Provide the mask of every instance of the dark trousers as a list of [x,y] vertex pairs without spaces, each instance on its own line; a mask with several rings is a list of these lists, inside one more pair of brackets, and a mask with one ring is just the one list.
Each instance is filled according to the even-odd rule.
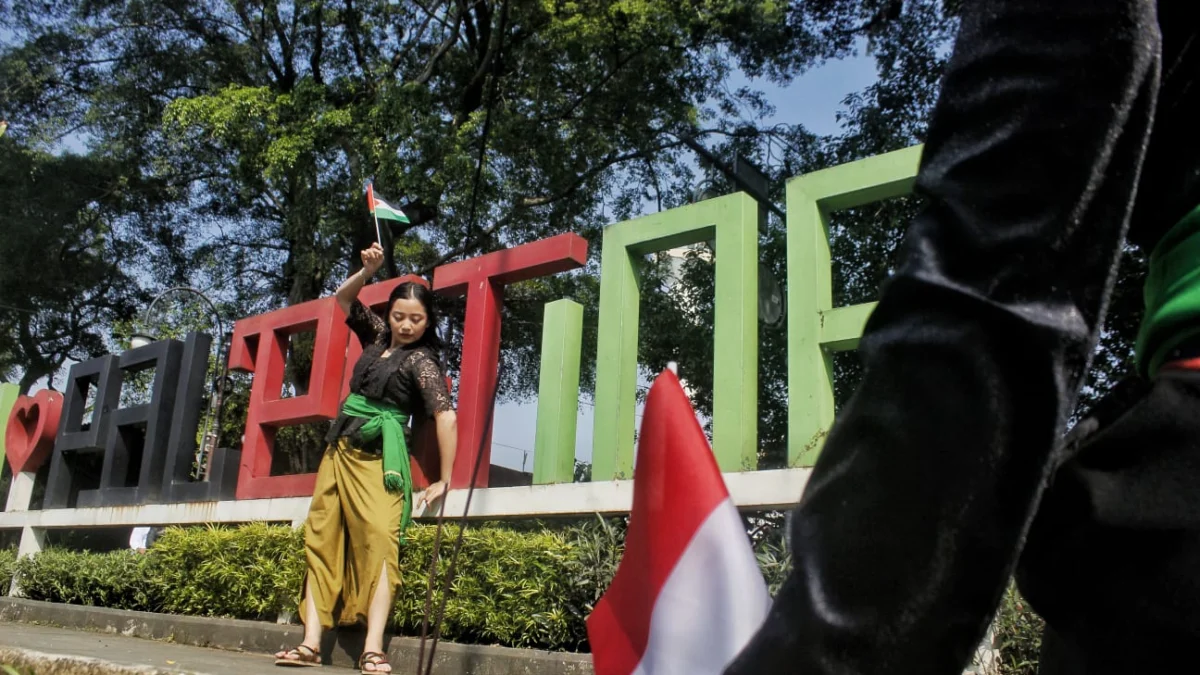
[[1146,248],[1200,201],[1200,20],[1193,0],[967,0],[962,25],[931,122],[916,188],[929,204],[909,229],[896,274],[885,287],[860,346],[864,379],[834,425],[790,527],[795,566],[766,623],[726,674],[960,673],[969,660],[1022,556],[1021,585],[1052,626],[1043,673],[1157,672],[1200,642],[1200,434],[1183,430],[1200,418],[1193,376],[1163,377],[1151,385],[1135,384],[1134,406],[1111,427],[1129,430],[1062,446],[1063,434],[1098,338],[1116,266],[1127,237]]
[[1018,584],[1032,605],[1048,620],[1040,671],[1052,675],[1189,672],[1195,670],[1193,651],[1200,643],[1200,371],[1164,372],[1154,382],[1132,381],[1124,383],[1072,432],[1064,449],[1064,461],[1044,495],[1018,567]]

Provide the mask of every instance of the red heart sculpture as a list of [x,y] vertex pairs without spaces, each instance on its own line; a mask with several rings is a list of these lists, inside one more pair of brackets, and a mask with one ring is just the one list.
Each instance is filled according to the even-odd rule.
[[48,390],[43,390],[32,396],[20,396],[11,411],[5,436],[5,455],[14,474],[22,472],[36,472],[49,457],[54,445],[63,405],[62,394]]

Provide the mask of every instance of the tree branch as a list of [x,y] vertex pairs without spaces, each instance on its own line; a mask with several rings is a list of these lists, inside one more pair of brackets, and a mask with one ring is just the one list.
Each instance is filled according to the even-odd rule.
[[344,4],[346,13],[343,23],[350,38],[352,50],[357,64],[368,86],[373,89],[373,82],[370,78],[370,69],[363,50],[361,38],[358,30],[360,23],[357,11],[354,7],[352,0],[344,0]]
[[[477,12],[475,18],[481,32],[487,26],[487,48],[477,61],[476,71],[463,90],[459,112],[455,115],[454,127],[461,126],[466,120],[479,106],[483,98],[483,88],[488,74],[492,73],[494,77],[499,77],[500,71],[495,65],[504,37],[503,27],[492,32],[490,25],[491,15],[484,2],[477,2],[476,6],[480,8]],[[505,23],[507,12],[507,0],[501,0],[501,23]],[[470,19],[467,24],[469,36],[473,31]]]
[[460,255],[467,253],[483,239],[491,235],[511,222],[515,217],[517,210],[513,209],[505,217],[498,220],[490,226],[482,230],[471,241],[465,242],[463,246],[439,257],[437,261],[422,268],[416,273],[421,276],[425,276],[441,265]]
[[283,244],[273,244],[262,242],[251,242],[241,241],[231,238],[223,238],[223,245],[227,247],[264,251],[289,252],[289,247]]
[[454,44],[458,42],[460,36],[459,31],[462,25],[462,21],[463,17],[460,11],[455,14],[454,25],[449,35],[438,47],[430,59],[421,75],[412,82],[420,86],[427,84],[434,74],[438,63],[449,51]]
[[647,172],[653,179],[653,183],[656,199],[657,210],[662,211],[662,191],[658,174],[654,169],[654,165],[650,158],[645,156],[641,158],[645,163]]
[[[477,34],[475,29],[475,25],[468,19],[465,23],[465,33],[469,47],[473,50],[477,50],[479,42]],[[459,15],[466,19],[470,13],[470,9],[467,5],[466,0],[456,0],[459,7]]]
[[607,159],[580,175],[566,188],[554,195],[524,198],[514,205],[508,214],[466,241],[463,245],[450,251],[439,257],[437,261],[423,268],[419,273],[423,275],[456,257],[469,253],[485,239],[512,222],[521,211],[552,204],[568,197],[594,177],[620,163],[642,158],[647,158],[654,153],[683,145],[681,140],[646,149],[617,155],[610,155]]
[[540,122],[564,120],[569,118],[585,101],[599,91],[631,62],[644,53],[645,48],[632,53],[626,58],[619,60],[615,67],[568,106],[566,110],[555,116],[539,118]]
[[[497,49],[492,77],[492,86],[481,136],[479,156],[473,181],[470,211],[466,240],[471,240],[471,231],[475,226],[477,201],[479,184],[486,159],[486,155],[493,114],[498,94],[500,75],[499,49]],[[503,5],[498,29],[496,33],[498,43],[502,41],[508,19],[508,6],[507,2]]]
[[[389,64],[389,75],[394,76],[405,57],[420,45],[420,36],[424,34],[432,20],[433,16],[431,15],[426,17],[422,23],[417,29],[411,33],[412,38],[404,49],[398,49],[393,55]],[[398,36],[403,38],[403,29],[398,27]]]
[[590,180],[607,170],[619,164],[629,161],[640,159],[647,159],[653,154],[665,150],[681,146],[683,141],[675,141],[650,148],[617,155],[611,155],[587,171],[578,175],[572,183],[555,195],[523,198],[518,205],[523,208],[530,208],[548,205],[568,197]]
[[323,14],[324,6],[324,2],[318,2],[312,10],[313,24],[315,32],[314,37],[313,51],[310,57],[310,66],[314,80],[319,86],[324,84],[321,70],[324,47],[324,19]]
[[46,358],[37,348],[37,341],[33,338],[29,315],[23,315],[19,320],[18,342],[23,353],[27,364],[19,386],[22,394],[27,394],[32,385],[39,379],[56,371],[58,366],[50,362]]
[[260,29],[256,32],[251,28],[255,22],[250,18],[244,3],[234,3],[235,12],[246,27],[249,37],[260,57],[271,71],[277,81],[283,82],[284,76],[277,63],[264,47],[263,34],[266,27],[260,23]]
[[264,4],[264,14],[270,22],[280,46],[280,52],[282,56],[286,90],[290,90],[295,85],[296,73],[294,65],[294,52],[292,43],[289,39],[284,28],[277,3],[270,3],[271,13],[267,17],[267,8]]
[[436,20],[443,28],[449,28],[450,26],[446,20],[437,16],[436,10],[440,8],[441,0],[430,9],[418,0],[413,0],[416,5],[427,14],[427,21],[430,19]]

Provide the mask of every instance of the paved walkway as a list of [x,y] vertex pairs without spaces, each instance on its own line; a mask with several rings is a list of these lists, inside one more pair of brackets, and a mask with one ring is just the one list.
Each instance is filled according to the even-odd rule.
[[[42,602],[16,598],[0,598],[0,653],[11,647],[88,658],[101,658],[121,664],[142,664],[170,675],[181,671],[211,675],[259,672],[281,675],[309,672],[313,669],[284,669],[275,667],[269,655],[286,646],[295,646],[302,638],[302,627],[269,622],[159,614]],[[590,655],[440,642],[432,671],[438,675],[594,675]],[[351,629],[343,633],[327,632],[323,652],[328,662],[338,666],[327,675],[352,674],[366,634]],[[391,662],[398,672],[412,675],[421,651],[421,640],[412,637],[390,636],[386,642]],[[60,671],[48,665],[37,668],[39,675],[83,675],[84,670]],[[129,670],[128,675],[152,675]],[[42,626],[56,626],[62,629],[49,629]]]
[[[270,655],[235,652],[180,645],[118,635],[87,632],[18,623],[0,623],[0,646],[35,651],[40,653],[97,659],[125,666],[149,666],[161,671],[207,675],[235,675],[297,673],[297,669],[286,670],[275,667]],[[321,673],[333,668],[334,673],[354,673],[348,669],[325,666]]]

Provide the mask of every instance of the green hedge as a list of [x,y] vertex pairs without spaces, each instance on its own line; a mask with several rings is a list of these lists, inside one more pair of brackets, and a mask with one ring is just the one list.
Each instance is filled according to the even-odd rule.
[[[31,599],[134,610],[273,621],[281,611],[295,612],[304,565],[301,531],[285,527],[255,524],[241,527],[172,528],[165,531],[147,555],[124,551],[104,554],[50,549],[16,563],[24,594]],[[467,528],[452,593],[445,612],[442,635],[448,640],[561,650],[586,648],[585,618],[610,579],[621,554],[623,534],[619,525],[598,521],[567,528],[516,528],[485,524]],[[401,634],[419,635],[435,528],[430,525],[414,525],[400,559],[403,587],[396,600],[395,627]],[[445,527],[439,575],[444,575],[457,530],[452,526]],[[434,595],[435,612],[441,595]]]
[[[273,621],[281,611],[295,611],[304,565],[300,530],[256,523],[240,527],[207,527],[166,530],[146,556],[125,551],[101,554],[50,549],[16,564],[25,594],[33,599],[126,609]],[[468,528],[443,625],[443,637],[452,641],[559,650],[587,649],[584,619],[610,582],[623,551],[624,530],[621,520],[595,520],[580,525],[552,528],[539,525],[479,525]],[[996,645],[1000,651],[999,675],[1035,674],[1042,624],[1015,590],[1010,588],[996,618]],[[419,635],[435,527],[417,524],[411,529],[401,558],[402,588],[396,600],[394,627],[400,634]],[[762,539],[757,546],[758,561],[772,593],[776,592],[791,567],[779,535]],[[0,550],[0,585],[6,585],[15,554]],[[448,525],[444,532],[440,576],[458,531]]]
[[16,570],[21,580],[21,591],[27,598],[75,604],[134,610],[157,609],[159,589],[149,570],[149,559],[130,551],[121,551],[105,554],[56,550],[51,550],[37,556],[22,558],[16,564]]
[[[459,558],[452,592],[446,606],[442,625],[444,634],[465,642],[532,647],[575,648],[583,643],[582,623],[575,618],[583,609],[566,564],[573,554],[571,542],[562,533],[547,531],[525,533],[487,526],[467,529]],[[393,619],[404,633],[419,634],[424,611],[428,580],[428,567],[433,545],[432,527],[413,532],[406,546],[402,560],[403,583]],[[444,531],[443,557],[451,553],[457,528],[448,526]],[[446,574],[448,561],[441,557],[438,572],[440,579]],[[440,592],[434,595],[431,612],[435,615],[442,596]]]
[[1038,671],[1038,664],[1044,621],[1035,614],[1014,586],[1010,586],[995,618],[995,639],[994,644],[999,651],[999,672],[1003,675],[1036,675]]
[[275,620],[282,610],[294,610],[304,569],[302,531],[297,529],[258,523],[235,528],[229,527],[170,528],[163,532],[146,557],[150,562],[153,578],[161,593],[160,607],[154,611],[203,616],[215,616],[257,620]]
[[13,575],[16,558],[16,551],[13,549],[0,549],[0,596],[8,595],[10,588]]

